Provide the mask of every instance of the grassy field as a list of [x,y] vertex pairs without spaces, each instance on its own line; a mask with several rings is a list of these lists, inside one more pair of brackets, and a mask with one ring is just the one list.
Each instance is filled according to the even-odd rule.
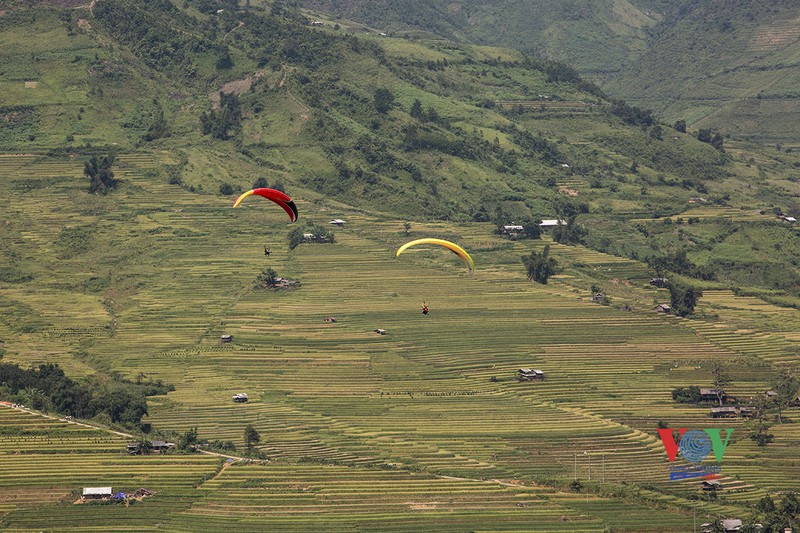
[[[712,421],[708,409],[673,403],[669,391],[678,386],[711,385],[710,363],[724,360],[734,381],[728,391],[742,398],[762,392],[778,368],[797,365],[797,312],[723,290],[706,292],[692,321],[657,315],[651,302],[669,300],[664,291],[649,287],[647,268],[636,262],[549,241],[507,241],[495,234],[492,224],[405,223],[330,203],[310,202],[295,194],[303,221],[347,220],[332,245],[305,244],[289,251],[285,214],[258,199],[234,211],[229,198],[193,193],[151,177],[158,155],[124,154],[118,159],[122,188],[106,198],[86,195],[81,161],[20,155],[2,157],[3,228],[18,267],[33,279],[3,284],[1,334],[6,362],[57,362],[75,377],[110,368],[132,378],[140,374],[176,385],[175,392],[151,399],[148,422],[168,436],[197,426],[201,438],[231,440],[242,448],[244,427],[251,423],[260,432],[268,466],[232,466],[198,488],[198,479],[215,474],[219,459],[193,456],[127,457],[121,438],[1,410],[6,436],[2,526],[7,530],[107,527],[134,529],[160,523],[170,530],[225,529],[232,523],[248,528],[418,529],[469,529],[481,523],[490,529],[589,531],[650,531],[688,528],[695,503],[703,516],[748,514],[747,506],[765,494],[797,489],[795,448],[800,438],[792,423],[774,427],[775,442],[762,449],[753,444],[741,419]],[[667,458],[654,430],[660,420],[672,427],[731,427],[735,431],[722,463],[724,492],[714,501],[686,499],[700,496],[699,482],[669,482]],[[134,506],[65,506],[83,485],[155,486],[159,494]],[[548,245],[565,270],[545,286],[526,281],[519,257]],[[473,254],[478,270],[471,276],[454,256],[438,249],[416,248],[395,259],[394,251],[403,241],[431,235],[458,242]],[[292,291],[255,290],[255,277],[267,267],[302,284]],[[602,279],[613,306],[591,303],[584,276],[587,271]],[[519,367],[541,368],[549,379],[525,384],[514,380]],[[39,180],[50,183],[46,195],[19,187]],[[585,483],[587,494],[563,492],[576,477]],[[250,403],[233,404],[230,397],[247,391]],[[431,315],[420,315],[421,301],[429,302]],[[30,493],[50,488],[44,502]],[[221,334],[233,334],[234,343],[220,344]],[[78,233],[51,228],[87,228]]]

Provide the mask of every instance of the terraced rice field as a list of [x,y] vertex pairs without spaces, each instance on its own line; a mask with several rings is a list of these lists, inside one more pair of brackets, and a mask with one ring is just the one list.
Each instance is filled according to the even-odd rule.
[[[24,428],[0,434],[0,513],[3,528],[156,528],[178,531],[238,529],[242,530],[471,529],[558,531],[649,531],[688,530],[699,482],[669,482],[669,465],[655,427],[734,428],[723,462],[723,495],[715,502],[701,501],[698,515],[720,516],[738,512],[768,492],[798,490],[795,455],[800,435],[792,423],[775,428],[776,443],[760,449],[748,437],[743,419],[711,420],[708,408],[673,403],[670,392],[677,386],[710,386],[710,362],[725,360],[734,379],[729,392],[742,397],[763,392],[777,369],[795,363],[797,311],[773,308],[723,291],[708,291],[700,306],[717,311],[716,321],[688,320],[594,304],[574,284],[570,271],[542,286],[526,281],[519,257],[550,244],[557,261],[595,268],[647,301],[660,293],[647,286],[648,271],[640,263],[543,241],[503,241],[489,224],[413,223],[407,232],[402,223],[296,195],[303,222],[344,218],[348,223],[336,232],[336,244],[287,247],[284,213],[256,201],[232,211],[230,198],[192,193],[153,177],[164,155],[133,154],[120,157],[121,189],[106,198],[86,195],[81,162],[24,155],[0,157],[0,204],[5,242],[0,250],[34,281],[2,284],[1,308],[0,333],[8,362],[56,362],[77,377],[107,366],[130,378],[141,374],[176,385],[176,391],[150,400],[150,424],[167,434],[197,427],[201,438],[230,440],[242,448],[244,427],[251,423],[261,434],[268,465],[232,465],[218,473],[219,458],[199,456],[130,457],[121,452],[125,438],[0,408],[0,427]],[[82,484],[156,488],[158,495],[131,507],[63,505]],[[419,236],[447,237],[471,251],[478,268],[471,276],[454,256],[439,249],[419,248],[393,258],[399,244]],[[302,283],[297,290],[255,290],[255,278],[267,267]],[[63,248],[61,229],[89,227],[93,246],[73,254]],[[749,332],[740,325],[753,313],[787,327]],[[543,369],[548,378],[541,382],[517,382],[520,367]],[[589,486],[589,493],[562,492],[576,478]],[[52,192],[45,202],[35,191],[45,181]],[[233,404],[231,394],[248,392],[249,403]],[[419,312],[423,300],[432,308],[428,317]],[[48,488],[41,502],[29,494]],[[220,343],[221,334],[234,335],[233,343]],[[46,424],[28,432],[26,424]]]

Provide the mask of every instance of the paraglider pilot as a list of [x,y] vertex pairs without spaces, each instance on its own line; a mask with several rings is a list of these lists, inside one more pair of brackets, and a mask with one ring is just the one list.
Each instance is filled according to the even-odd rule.
[[423,301],[422,309],[422,313],[423,315],[427,315],[429,311],[427,304],[424,302]]
[[271,252],[269,248],[265,246],[264,251],[265,256],[269,256]]

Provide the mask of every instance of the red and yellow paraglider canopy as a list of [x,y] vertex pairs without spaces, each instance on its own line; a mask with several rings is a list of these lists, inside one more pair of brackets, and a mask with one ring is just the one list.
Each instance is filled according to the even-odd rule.
[[283,208],[285,212],[289,215],[291,222],[297,221],[298,215],[298,211],[296,206],[292,199],[287,195],[279,190],[268,188],[256,188],[244,193],[237,198],[233,205],[234,208],[238,207],[241,202],[247,197],[251,195],[257,195],[268,199],[274,202]]

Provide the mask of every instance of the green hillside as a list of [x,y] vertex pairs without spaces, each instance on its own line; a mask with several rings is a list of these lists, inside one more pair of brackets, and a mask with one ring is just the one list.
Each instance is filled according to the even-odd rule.
[[[778,374],[798,367],[797,229],[776,214],[797,214],[797,155],[725,140],[722,148],[654,121],[647,113],[610,99],[563,64],[531,60],[506,49],[463,45],[436,38],[359,35],[326,19],[321,27],[284,5],[237,7],[235,3],[100,0],[89,7],[66,8],[15,1],[0,16],[0,364],[33,368],[53,362],[79,383],[89,375],[100,388],[161,381],[175,390],[147,397],[148,416],[115,435],[101,430],[115,420],[100,414],[86,428],[60,416],[49,420],[13,403],[55,412],[48,390],[0,384],[0,530],[414,530],[641,531],[688,530],[694,522],[730,516],[763,521],[755,504],[768,494],[779,504],[799,487],[793,471],[800,434],[792,422],[771,425],[772,443],[758,447],[747,418],[710,419],[710,406],[675,403],[670,392],[677,387],[712,386],[714,363],[722,363],[731,381],[726,390],[744,403],[771,387]],[[657,426],[734,429],[722,463],[722,491],[709,495],[697,480],[669,481],[670,466],[656,432]],[[124,444],[149,428],[149,437],[178,441],[193,429],[205,440],[234,443],[233,462],[202,454],[128,455]],[[652,287],[649,263],[704,292],[689,318],[655,313],[655,304],[670,302],[669,290]],[[235,195],[258,184],[284,189],[296,202],[301,216],[293,225],[273,203],[254,197],[232,210]],[[132,505],[74,504],[84,486],[156,492]],[[462,244],[476,261],[473,275],[449,252],[420,246],[394,258],[399,245],[418,237],[439,237]],[[499,235],[498,225],[565,218],[571,224],[531,240]],[[521,257],[547,249],[559,266],[546,285],[528,281]],[[112,155],[116,188],[90,194],[86,165]],[[333,243],[290,246],[290,235],[345,219]],[[267,289],[258,281],[269,271],[300,283],[292,289]],[[542,369],[545,382],[517,381],[519,368]],[[262,440],[248,451],[243,431],[251,423]],[[250,394],[247,404],[230,401],[241,391]],[[783,421],[797,419],[797,408],[786,408]]]
[[799,38],[796,3],[784,0],[754,1],[670,2],[609,0],[590,2],[539,1],[527,2],[508,0],[497,2],[419,2],[415,0],[378,4],[352,0],[304,0],[303,6],[368,24],[379,31],[412,32],[422,30],[470,42],[513,48],[536,56],[561,61],[574,66],[583,76],[598,83],[610,94],[656,112],[667,123],[683,120],[697,128],[714,128],[739,138],[793,146],[798,142],[797,119],[797,59]]

